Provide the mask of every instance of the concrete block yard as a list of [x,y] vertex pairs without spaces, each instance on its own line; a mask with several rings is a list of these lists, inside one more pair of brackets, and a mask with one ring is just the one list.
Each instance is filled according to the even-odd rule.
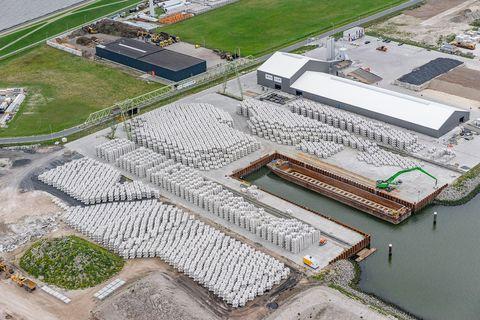
[[320,319],[473,319],[477,318],[478,264],[478,196],[480,177],[480,61],[477,55],[480,45],[480,8],[477,1],[443,0],[288,1],[250,0],[169,1],[157,0],[91,0],[19,5],[9,0],[0,7],[6,18],[0,25],[0,292],[0,319],[78,320],[177,319]]

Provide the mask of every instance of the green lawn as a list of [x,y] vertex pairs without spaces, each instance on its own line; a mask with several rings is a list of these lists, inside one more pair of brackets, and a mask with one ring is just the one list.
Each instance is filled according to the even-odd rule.
[[[56,35],[74,27],[79,26],[88,22],[106,15],[112,14],[126,7],[133,6],[140,2],[139,0],[99,0],[89,5],[76,9],[68,13],[58,15],[19,30],[7,35],[0,37],[0,57],[10,53],[16,50],[24,48],[39,41],[43,41],[49,37]],[[9,46],[9,44],[23,36],[25,37]],[[28,32],[33,32],[27,36]]]
[[240,1],[161,29],[178,36],[184,41],[204,45],[212,49],[216,48],[231,51],[240,48],[242,56],[264,54],[292,43],[330,29],[334,26],[337,27],[403,2],[405,0],[338,0],[334,1],[326,0],[240,0]]
[[123,268],[124,262],[122,258],[95,244],[75,236],[69,236],[53,239],[46,239],[38,241],[31,246],[20,259],[20,265],[25,271],[44,282],[68,289],[80,289],[94,286],[103,282],[118,272]]
[[117,69],[66,53],[62,51],[48,47],[45,45],[0,62],[0,87],[25,87],[28,91],[26,100],[15,117],[6,129],[0,129],[0,136],[26,136],[54,132],[80,124],[93,112],[110,106],[116,102],[151,91],[160,87],[160,84],[147,83]]

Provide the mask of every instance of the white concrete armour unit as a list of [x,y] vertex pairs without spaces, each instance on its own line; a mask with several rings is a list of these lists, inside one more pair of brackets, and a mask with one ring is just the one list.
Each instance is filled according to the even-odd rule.
[[169,158],[188,166],[203,170],[217,169],[250,153],[260,148],[260,144],[251,136],[233,128],[233,119],[227,112],[220,110],[209,104],[187,104],[183,105],[172,105],[157,109],[139,117],[132,119],[132,133],[133,139],[137,144],[153,150]]
[[112,203],[81,207],[71,207],[64,215],[66,223],[104,246],[126,258],[159,257],[179,271],[184,273],[234,307],[244,306],[248,301],[263,294],[288,277],[290,270],[282,263],[272,257],[249,246],[200,221],[175,206],[164,204],[155,200]]
[[85,157],[77,160],[72,161],[41,174],[37,179],[64,192],[85,204],[92,204],[116,201],[127,201],[152,198],[157,196],[159,192],[139,181],[120,183],[121,177],[120,172],[110,165]]
[[113,139],[101,144],[96,147],[96,156],[99,158],[104,160],[108,162],[113,162],[121,156],[127,153],[132,151],[136,148],[135,143],[126,139]]
[[[117,165],[123,169],[141,176],[145,175],[150,182],[229,222],[241,227],[262,238],[290,252],[297,253],[307,248],[313,244],[317,244],[320,238],[320,231],[296,219],[287,219],[276,217],[246,201],[243,197],[237,196],[219,184],[209,180],[202,176],[199,171],[183,165],[165,157],[149,149],[141,148],[123,156],[117,160]],[[145,161],[150,164],[147,170],[144,165]]]
[[[237,112],[249,118],[248,124],[252,134],[285,145],[294,145],[306,152],[312,153],[322,158],[328,157],[341,150],[340,146],[350,147],[362,152],[358,159],[377,166],[387,161],[391,166],[406,167],[416,166],[419,164],[406,158],[388,151],[382,151],[376,142],[382,142],[403,150],[418,151],[425,147],[416,143],[416,137],[409,135],[401,135],[389,130],[387,135],[382,135],[383,130],[372,131],[371,128],[385,129],[389,128],[379,128],[373,124],[367,125],[356,116],[350,122],[346,112],[330,107],[325,107],[317,103],[305,104],[301,102],[309,100],[294,100],[289,109],[254,99],[245,99],[238,107]],[[322,152],[320,147],[312,145],[307,146],[306,141],[317,143],[329,141],[326,151]],[[334,113],[330,113],[330,109],[334,109]]]
[[280,53],[274,53],[257,71],[257,80],[260,85],[281,90],[288,93],[297,95],[341,109],[356,113],[374,119],[389,123],[435,137],[439,137],[445,134],[460,124],[469,120],[470,113],[465,110],[396,92],[357,82],[329,74],[333,72],[335,66],[326,66],[324,62],[299,55]]

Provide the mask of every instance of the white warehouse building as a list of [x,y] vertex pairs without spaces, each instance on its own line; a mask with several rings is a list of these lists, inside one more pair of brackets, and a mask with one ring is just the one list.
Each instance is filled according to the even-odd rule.
[[447,105],[380,88],[336,76],[331,74],[333,69],[331,63],[313,59],[303,56],[277,52],[268,59],[257,71],[257,80],[260,85],[276,89],[335,107],[434,137],[440,137],[453,129],[460,124],[469,120],[470,112]]

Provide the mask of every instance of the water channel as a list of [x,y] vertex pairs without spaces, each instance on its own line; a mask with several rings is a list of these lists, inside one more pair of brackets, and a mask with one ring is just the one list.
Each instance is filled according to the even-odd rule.
[[[263,168],[245,178],[250,182],[271,193],[325,214],[372,235],[372,246],[379,250],[361,263],[362,272],[360,284],[361,289],[376,295],[423,319],[480,319],[480,197],[475,198],[465,205],[456,207],[434,206],[428,207],[397,226],[388,223],[284,180],[269,172],[268,168]],[[393,244],[393,258],[388,260],[388,243]],[[433,224],[433,211],[438,211],[437,224]]]

